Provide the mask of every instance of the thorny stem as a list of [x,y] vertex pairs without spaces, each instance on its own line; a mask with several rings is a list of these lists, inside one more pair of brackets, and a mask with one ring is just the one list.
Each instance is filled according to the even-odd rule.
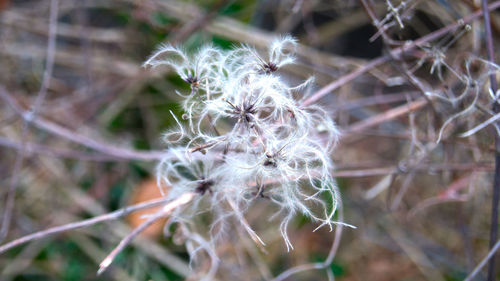
[[46,58],[46,65],[41,86],[32,109],[29,113],[29,118],[25,118],[23,124],[21,134],[21,149],[18,151],[14,165],[9,187],[5,201],[3,212],[2,222],[0,230],[0,242],[4,240],[8,233],[15,203],[15,197],[19,179],[19,174],[25,158],[26,143],[26,139],[29,129],[31,121],[35,119],[41,105],[45,99],[52,74],[54,63],[56,41],[58,8],[59,0],[51,0],[50,5],[50,15],[49,34]]
[[[490,236],[490,249],[493,249],[498,236],[498,218],[500,194],[500,136],[495,132],[495,168],[493,188],[491,221]],[[491,63],[495,63],[494,50],[489,12],[487,8],[487,0],[482,0],[482,11],[483,15],[487,50],[488,58]],[[496,270],[495,266],[496,260],[494,253],[493,253],[489,262],[488,269],[488,281],[492,281],[495,280]],[[490,81],[491,89],[495,94],[498,89],[496,78],[496,72],[492,71],[490,75]],[[493,110],[496,114],[499,110],[498,102],[495,100],[493,107]]]

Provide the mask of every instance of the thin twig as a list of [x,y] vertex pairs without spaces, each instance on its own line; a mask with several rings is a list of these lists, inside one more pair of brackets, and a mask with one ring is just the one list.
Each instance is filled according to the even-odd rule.
[[333,105],[333,109],[347,111],[359,108],[371,106],[376,105],[382,105],[392,103],[407,101],[408,94],[413,97],[416,92],[409,92],[405,93],[388,94],[371,96],[360,98],[336,105]]
[[[90,161],[105,162],[112,161],[114,162],[119,161],[123,161],[128,160],[122,158],[116,157],[101,153],[89,153],[80,151],[47,146],[29,142],[26,142],[24,147],[26,155],[35,154],[57,157],[65,158],[74,159],[82,161]],[[23,146],[20,142],[17,142],[0,136],[0,146],[10,148],[16,150],[21,150]]]
[[489,260],[491,263],[491,260],[500,247],[500,240],[493,245],[493,246],[487,255],[474,269],[467,277],[464,281],[471,281],[477,274],[486,264]]
[[265,244],[262,240],[255,232],[250,226],[244,217],[241,215],[237,206],[232,200],[227,200],[227,201],[231,207],[235,212],[237,218],[246,231],[254,242],[255,244],[261,248],[261,250],[265,251],[265,249],[259,246],[265,246]]
[[164,206],[161,211],[158,212],[149,218],[130,233],[126,237],[122,239],[118,246],[103,260],[99,266],[98,275],[102,274],[109,266],[115,258],[132,240],[149,226],[155,222],[159,219],[168,214],[175,209],[190,202],[196,194],[194,193],[185,193],[176,199]]
[[[92,138],[81,135],[71,131],[68,129],[40,117],[39,117],[31,121],[35,126],[50,133],[71,141],[75,143],[80,144],[111,156],[124,159],[135,160],[149,161],[162,159],[165,153],[161,151],[147,151],[143,152],[119,147],[99,141]],[[1,85],[0,87],[0,98],[4,100],[8,104],[22,117],[25,119],[29,117],[29,112],[21,108],[21,107],[14,99]]]
[[219,0],[219,1],[211,5],[210,11],[209,11],[202,16],[186,23],[181,29],[176,32],[174,32],[174,36],[170,42],[175,44],[176,43],[180,43],[186,40],[189,36],[205,26],[214,18],[217,16],[219,10],[225,7],[230,1],[228,0]]
[[[344,224],[340,223],[336,227],[335,232],[335,236],[329,251],[327,258],[323,262],[306,264],[300,265],[289,269],[283,272],[270,281],[280,281],[285,279],[290,276],[304,271],[316,269],[325,269],[329,267],[332,263],[339,246],[342,235]],[[343,221],[344,219],[343,212],[343,205],[339,202],[338,208],[338,212],[339,222],[344,222]],[[327,269],[327,273],[329,272]]]
[[[304,106],[312,104],[319,100],[319,99],[343,85],[353,80],[359,76],[384,63],[392,59],[392,57],[398,57],[401,55],[412,51],[419,46],[425,43],[436,39],[465,24],[469,23],[482,15],[480,11],[476,11],[456,22],[422,37],[410,43],[391,51],[391,55],[385,55],[371,61],[354,71],[348,74],[343,76],[322,88],[315,93],[303,102]],[[488,10],[490,11],[500,7],[500,1],[496,1],[488,6]]]
[[41,105],[45,99],[53,70],[56,44],[58,8],[59,0],[51,0],[50,5],[50,18],[48,43],[46,57],[46,65],[41,86],[31,111],[24,120],[21,133],[21,149],[18,151],[14,165],[3,211],[2,223],[0,231],[0,242],[4,240],[8,233],[15,203],[15,197],[19,179],[19,174],[23,164],[25,157],[26,143],[26,139],[31,121],[35,119]]
[[310,105],[316,102],[321,98],[331,92],[343,85],[350,82],[359,76],[384,63],[391,59],[389,55],[386,55],[375,59],[365,64],[359,68],[352,72],[348,74],[343,76],[322,88],[305,100],[302,104],[304,106]]
[[385,175],[394,174],[401,174],[406,173],[410,170],[420,172],[425,172],[432,173],[440,171],[465,171],[469,170],[480,171],[493,171],[493,163],[483,162],[477,163],[460,163],[434,164],[424,163],[418,166],[408,168],[405,172],[397,166],[378,168],[381,166],[377,164],[377,168],[353,169],[349,170],[345,170],[333,171],[332,176],[339,178],[351,178],[364,177]]
[[[493,188],[490,234],[490,249],[494,249],[494,244],[498,236],[498,218],[500,194],[500,137],[497,132],[495,135],[495,168]],[[484,22],[487,52],[489,61],[494,64],[495,62],[494,50],[490,19],[487,0],[482,0],[482,11]],[[488,281],[495,281],[496,269],[495,265],[496,261],[494,254],[489,261],[488,272]],[[494,71],[490,75],[490,83],[492,92],[496,94],[498,87],[496,79],[496,75]],[[499,109],[498,102],[494,101],[493,112],[498,113]],[[493,66],[489,67],[493,69]]]
[[54,227],[44,230],[27,235],[0,246],[0,254],[8,250],[34,240],[42,239],[48,236],[80,228],[91,226],[98,223],[117,219],[137,211],[158,206],[167,202],[172,199],[163,198],[159,199],[156,199],[133,205],[114,211],[110,213],[94,217],[89,219]]
[[382,123],[396,118],[402,115],[413,112],[422,108],[428,104],[427,100],[422,98],[417,100],[416,100],[407,104],[396,107],[392,109],[369,118],[358,122],[351,125],[346,129],[345,133],[349,134],[359,132],[371,127],[378,125]]

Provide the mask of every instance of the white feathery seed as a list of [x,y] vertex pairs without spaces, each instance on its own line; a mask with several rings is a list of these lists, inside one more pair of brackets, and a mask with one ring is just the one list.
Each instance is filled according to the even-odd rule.
[[191,85],[191,92],[186,94],[178,93],[185,98],[183,102],[185,126],[174,116],[178,127],[165,135],[169,157],[162,160],[157,167],[158,185],[171,188],[165,195],[173,199],[192,191],[198,195],[188,206],[174,210],[168,224],[179,223],[184,236],[195,246],[190,251],[194,254],[203,249],[210,257],[214,256],[216,242],[228,232],[230,223],[240,223],[254,240],[264,244],[243,218],[256,200],[265,200],[278,206],[279,212],[270,215],[268,219],[280,220],[279,227],[288,250],[294,249],[287,233],[288,226],[292,218],[299,213],[320,224],[318,228],[327,225],[331,229],[334,224],[343,223],[334,221],[334,216],[340,197],[334,180],[331,175],[332,165],[329,154],[339,138],[339,131],[327,112],[317,105],[301,106],[301,98],[313,82],[312,78],[297,86],[290,86],[286,80],[279,75],[281,67],[294,62],[294,52],[297,46],[295,38],[285,36],[272,41],[266,57],[262,57],[256,49],[245,45],[224,51],[209,45],[189,56],[182,49],[167,45],[161,46],[143,65],[154,67],[166,65],[174,69],[182,79]]

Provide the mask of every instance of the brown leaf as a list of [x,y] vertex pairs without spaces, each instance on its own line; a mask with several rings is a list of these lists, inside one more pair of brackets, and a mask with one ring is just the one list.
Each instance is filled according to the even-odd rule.
[[[157,185],[156,180],[152,179],[147,179],[139,184],[135,189],[131,196],[129,204],[134,204],[155,199],[162,197],[159,187]],[[152,214],[161,209],[161,206],[159,207],[142,210],[131,214],[127,218],[128,224],[133,228],[137,227],[146,220],[145,215]],[[165,222],[165,219],[161,219],[150,226],[144,230],[141,234],[151,238],[156,237],[162,233],[163,226]]]

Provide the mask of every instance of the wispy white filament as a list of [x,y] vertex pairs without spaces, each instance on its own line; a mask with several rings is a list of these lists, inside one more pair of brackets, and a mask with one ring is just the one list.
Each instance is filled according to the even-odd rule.
[[[215,243],[227,233],[229,223],[239,223],[255,241],[265,244],[243,218],[256,200],[265,200],[278,206],[279,211],[268,216],[272,219],[280,219],[278,225],[288,250],[294,249],[286,231],[290,222],[296,214],[303,214],[319,224],[318,228],[326,225],[331,228],[339,222],[333,220],[340,199],[334,179],[330,175],[332,165],[329,155],[340,135],[336,126],[326,111],[316,105],[302,106],[301,99],[312,83],[312,78],[297,86],[291,86],[279,75],[281,67],[294,62],[295,39],[287,36],[272,41],[266,56],[261,56],[258,51],[249,46],[236,47],[226,52],[209,45],[190,55],[186,54],[182,49],[163,44],[143,65],[155,67],[165,65],[174,69],[182,79],[192,86],[189,94],[178,93],[185,98],[183,103],[185,126],[174,116],[179,129],[168,132],[165,136],[171,157],[163,159],[156,168],[159,186],[169,186],[168,197],[177,198],[187,193],[199,194],[185,208],[174,210],[168,224],[177,223],[181,225],[179,229],[194,247],[190,252],[195,255],[201,250],[213,256]],[[205,224],[208,217],[211,224]],[[201,213],[206,221],[201,221]]]

